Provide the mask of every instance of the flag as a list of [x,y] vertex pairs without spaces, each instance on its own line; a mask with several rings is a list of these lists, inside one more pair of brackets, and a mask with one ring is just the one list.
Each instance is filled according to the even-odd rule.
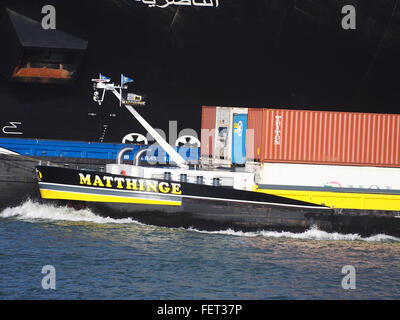
[[130,82],[133,82],[133,79],[127,77],[123,75],[121,75],[121,85],[123,85]]
[[110,79],[110,78],[105,76],[100,73],[99,75],[99,79],[105,81],[109,81]]

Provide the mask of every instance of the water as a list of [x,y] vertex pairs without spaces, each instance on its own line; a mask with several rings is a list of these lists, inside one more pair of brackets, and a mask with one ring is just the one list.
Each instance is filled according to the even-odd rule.
[[[102,218],[87,210],[76,211],[69,208],[59,208],[27,202],[18,207],[5,209],[0,215],[0,299],[400,299],[400,239],[382,235],[365,238],[355,235],[343,235],[323,232],[315,228],[301,234],[270,232],[244,233],[227,230],[216,232],[200,232],[196,230],[163,228],[140,224],[132,219],[118,220]],[[56,290],[43,290],[41,268],[46,265],[53,265],[56,271]],[[344,290],[341,285],[344,275],[340,272],[345,264],[354,266],[356,273],[356,289]]]

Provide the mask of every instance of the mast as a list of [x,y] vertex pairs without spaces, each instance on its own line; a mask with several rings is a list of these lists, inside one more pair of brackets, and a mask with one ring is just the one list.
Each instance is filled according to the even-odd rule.
[[[170,145],[168,143],[131,105],[127,105],[123,103],[122,96],[122,89],[127,89],[127,86],[123,86],[121,81],[120,86],[109,83],[111,79],[103,77],[104,79],[100,75],[99,79],[92,79],[93,82],[95,82],[94,87],[95,92],[93,98],[100,106],[104,99],[105,93],[106,91],[110,91],[116,96],[120,103],[120,104],[124,105],[127,109],[135,118],[165,151],[170,155],[173,160],[179,167],[184,168],[188,167],[184,158]],[[97,89],[103,90],[103,93],[100,99]],[[122,75],[120,80],[122,81]]]

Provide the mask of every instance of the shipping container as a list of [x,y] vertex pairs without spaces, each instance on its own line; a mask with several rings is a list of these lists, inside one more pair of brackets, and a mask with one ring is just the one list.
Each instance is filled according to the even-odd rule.
[[232,146],[232,163],[239,164],[245,164],[246,160],[246,142],[247,120],[247,114],[242,114],[240,113],[233,116],[233,123]]
[[202,106],[201,135],[201,148],[200,152],[201,156],[211,157],[213,154],[214,142],[213,144],[214,136],[214,132],[216,124],[216,108],[212,107]]
[[285,186],[302,186],[323,187],[346,188],[369,189],[373,189],[385,191],[394,190],[400,190],[400,168],[380,167],[354,166],[325,165],[315,164],[280,163],[261,163],[261,179],[258,184],[271,187],[279,185],[280,187]]
[[252,142],[249,135],[246,143],[248,150],[250,147],[252,152],[247,151],[247,159],[266,162],[303,163],[396,167],[400,167],[400,115],[394,114],[379,114],[321,111],[270,109],[254,109],[248,108],[248,130],[254,130],[254,138]]
[[262,132],[263,124],[263,119],[264,109],[258,108],[260,109],[250,108],[248,110],[248,119],[247,130],[248,132],[246,142],[246,156],[247,160],[261,160],[261,147],[263,144],[263,135],[259,133]]
[[216,116],[215,129],[213,154],[214,158],[213,160],[215,164],[224,166],[228,166],[231,164],[232,154],[232,121],[233,117],[232,108],[228,107],[216,107]]

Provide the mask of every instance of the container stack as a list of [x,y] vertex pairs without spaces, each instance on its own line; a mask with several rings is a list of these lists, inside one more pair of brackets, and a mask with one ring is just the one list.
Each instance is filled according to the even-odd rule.
[[[385,175],[387,177],[400,171],[400,114],[381,114],[363,113],[255,108],[203,107],[202,134],[203,139],[203,129],[214,129],[214,141],[209,135],[209,140],[202,140],[201,149],[202,162],[207,161],[214,164],[224,156],[226,166],[245,166],[246,170],[255,171],[260,170],[260,179],[257,183],[270,184],[275,184],[279,181],[270,179],[279,168],[280,184],[291,185],[297,185],[298,181],[292,175],[296,172],[319,173],[321,182],[316,184],[321,185],[344,178],[349,182],[354,175],[353,186],[365,186],[366,175],[371,178],[369,185],[374,185],[375,176],[382,171],[375,168],[386,168]],[[216,146],[221,138],[220,132],[227,130],[225,142],[226,154],[217,154]],[[229,114],[229,123],[218,121],[217,116],[211,117],[222,109]],[[240,120],[241,139],[235,138],[238,133]],[[360,167],[364,168],[361,175]],[[388,180],[387,187],[391,186]],[[380,180],[380,185],[385,184]]]

